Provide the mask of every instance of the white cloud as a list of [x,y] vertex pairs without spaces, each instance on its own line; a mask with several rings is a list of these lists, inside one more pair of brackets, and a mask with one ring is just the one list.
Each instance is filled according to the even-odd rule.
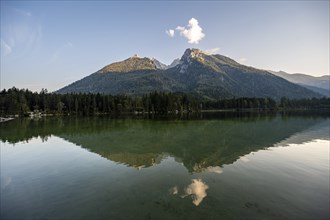
[[12,51],[12,49],[2,38],[0,42],[1,54],[5,56],[11,53]]
[[179,26],[175,29],[178,31],[179,31],[181,36],[183,36],[188,39],[188,43],[194,44],[192,43],[198,44],[200,40],[202,40],[205,36],[206,35],[202,32],[202,28],[199,25],[198,20],[194,18],[191,18],[188,23],[187,27],[188,28]]
[[34,19],[28,19],[24,17],[29,15],[25,15],[23,16],[18,16],[17,20],[12,21],[7,25],[3,27],[3,32],[1,38],[1,55],[5,55],[12,54],[17,58],[22,58],[27,56],[39,49],[42,36],[42,28],[40,24]]
[[166,30],[166,34],[171,37],[174,37],[175,33],[173,29],[168,29],[170,30]]
[[203,52],[207,54],[210,55],[217,53],[220,49],[221,48],[219,48],[211,48],[213,49],[208,49]]
[[239,59],[239,62],[243,63],[247,61],[247,58],[243,57]]
[[[194,44],[198,44],[205,36],[202,29],[199,25],[199,23],[197,19],[193,18],[192,17],[189,21],[187,26],[186,27],[178,26],[174,29],[179,32],[181,36],[186,37],[184,38],[188,39],[188,43]],[[170,37],[174,37],[175,32],[174,31],[173,29],[169,29],[171,30],[166,30],[166,34],[170,36]]]

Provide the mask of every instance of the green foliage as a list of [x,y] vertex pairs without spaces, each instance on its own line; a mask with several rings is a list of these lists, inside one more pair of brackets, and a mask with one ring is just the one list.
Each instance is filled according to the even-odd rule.
[[205,108],[208,109],[256,109],[256,110],[260,109],[267,110],[273,110],[277,109],[277,103],[272,99],[268,97],[269,98],[252,98],[245,97],[241,98],[237,98],[214,101],[209,101],[204,103]]
[[49,93],[44,89],[39,93],[13,87],[14,88],[0,91],[0,115],[27,115],[32,111],[38,111],[47,114],[60,114],[81,115],[85,116],[90,115],[132,113],[144,113],[162,115],[179,113],[180,112],[198,112],[202,110],[210,110],[214,109],[223,110],[233,109],[264,110],[275,110],[279,108],[286,109],[330,109],[330,98],[313,99],[303,99],[297,100],[284,97],[277,103],[274,99],[268,97],[264,98],[252,98],[248,97],[225,99],[212,100],[206,99],[198,94],[171,93],[155,91],[142,96],[116,95],[117,96],[97,93],[77,93],[63,94]]
[[13,89],[3,90],[0,93],[0,102],[1,106],[0,113],[2,115],[11,114],[26,115],[31,111],[37,110],[46,114],[55,114],[86,115],[107,114],[134,113],[166,114],[181,111],[199,111],[199,104],[194,98],[184,95],[161,92],[153,92],[142,97],[122,95],[118,95],[114,96],[97,93],[79,93],[63,94],[47,93],[47,91],[43,90],[39,93],[23,89],[11,88]]

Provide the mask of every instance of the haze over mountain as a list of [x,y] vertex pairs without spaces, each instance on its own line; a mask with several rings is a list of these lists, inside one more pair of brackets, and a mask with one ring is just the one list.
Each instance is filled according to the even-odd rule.
[[194,95],[197,97],[208,99],[213,99],[237,97],[270,97],[276,99],[283,97],[296,98],[302,98],[321,97],[321,95],[274,75],[267,71],[245,66],[227,57],[220,55],[208,55],[202,51],[197,49],[187,49],[184,53],[180,60],[175,60],[171,65],[167,66],[155,59],[146,58],[141,58],[136,55],[123,61],[110,64],[98,71],[57,91],[57,93],[96,93],[136,95],[141,95],[155,91],[170,92],[182,92]]
[[291,82],[302,86],[313,91],[321,94],[328,97],[330,96],[330,77],[329,75],[319,76],[321,77],[316,77],[300,73],[290,74],[283,71],[276,72],[274,71],[268,71],[273,74],[283,78]]

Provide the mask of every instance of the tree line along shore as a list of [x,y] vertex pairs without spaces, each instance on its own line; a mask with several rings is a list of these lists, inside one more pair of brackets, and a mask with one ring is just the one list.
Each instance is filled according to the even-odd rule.
[[162,115],[189,112],[226,111],[267,111],[290,110],[316,110],[321,109],[326,110],[330,110],[330,98],[295,99],[289,99],[283,96],[279,101],[268,97],[263,98],[253,97],[248,97],[232,98],[217,100],[209,100],[198,97],[192,94],[158,92],[154,92],[141,96],[114,95],[87,93],[77,93],[63,94],[49,93],[45,88],[38,92],[33,92],[26,89],[19,89],[15,88],[5,89],[0,92],[0,114],[4,120],[10,116],[34,116],[57,115],[79,115],[83,116],[109,114],[121,114],[125,113],[146,114],[155,114]]

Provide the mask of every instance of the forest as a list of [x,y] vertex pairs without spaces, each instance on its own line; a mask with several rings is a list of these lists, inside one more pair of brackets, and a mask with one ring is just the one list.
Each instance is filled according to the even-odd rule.
[[108,114],[114,114],[133,113],[137,114],[142,113],[163,115],[168,114],[173,114],[185,112],[199,112],[209,110],[234,110],[273,111],[287,109],[297,109],[301,110],[320,109],[330,109],[330,98],[313,99],[301,99],[297,100],[289,99],[284,97],[277,101],[271,98],[258,98],[244,97],[218,100],[214,101],[199,99],[191,95],[180,93],[174,93],[154,92],[141,96],[111,95],[96,93],[63,94],[49,93],[45,88],[38,92],[33,92],[26,89],[19,89],[14,87],[7,90],[5,89],[0,92],[0,116],[13,115],[27,116],[33,112],[39,112],[43,114],[68,115],[83,115],[81,116]]

